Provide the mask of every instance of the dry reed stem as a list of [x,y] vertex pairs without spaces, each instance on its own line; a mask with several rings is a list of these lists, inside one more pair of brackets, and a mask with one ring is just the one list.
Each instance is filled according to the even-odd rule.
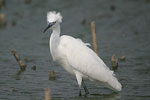
[[49,76],[49,80],[55,80],[56,79],[56,75],[54,70],[50,70]]
[[114,54],[113,53],[111,60],[112,68],[113,70],[117,70],[118,66],[118,59],[116,55]]
[[51,100],[50,93],[50,88],[47,88],[45,91],[45,100]]
[[96,36],[95,26],[95,22],[93,20],[91,23],[92,38],[93,42],[93,46],[94,50],[99,57],[98,49],[98,46]]

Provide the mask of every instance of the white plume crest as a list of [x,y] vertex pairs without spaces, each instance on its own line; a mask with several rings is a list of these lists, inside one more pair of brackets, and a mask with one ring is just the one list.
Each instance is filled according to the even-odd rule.
[[56,11],[49,11],[51,12],[47,12],[47,19],[48,23],[58,21],[61,23],[62,21],[62,17],[60,13],[58,12],[57,14]]

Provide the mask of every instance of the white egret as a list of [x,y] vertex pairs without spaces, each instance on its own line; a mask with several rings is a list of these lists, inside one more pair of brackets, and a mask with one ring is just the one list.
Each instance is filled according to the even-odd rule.
[[109,88],[115,91],[121,91],[121,85],[118,81],[116,77],[114,76],[113,71],[110,70],[105,64],[100,57],[98,57],[96,53],[91,49],[87,46],[87,44],[83,42],[79,39],[77,39],[67,35],[60,36],[60,24],[62,21],[62,17],[60,13],[57,13],[54,11],[47,13],[47,19],[48,25],[44,31],[45,33],[46,31],[46,30],[50,28],[52,29],[52,33],[50,37],[50,50],[53,60],[57,62],[59,64],[68,72],[73,75],[75,75],[80,89],[79,94],[81,97],[81,87],[82,85],[84,89],[86,94],[88,94],[89,93],[83,80],[83,79],[87,79],[100,82],[102,83]]

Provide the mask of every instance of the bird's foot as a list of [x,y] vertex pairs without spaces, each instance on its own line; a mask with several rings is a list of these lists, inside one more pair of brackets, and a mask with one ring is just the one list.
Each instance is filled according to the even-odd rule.
[[84,92],[86,93],[82,95],[81,90],[79,92],[79,97],[83,96],[86,97],[90,94],[89,93],[88,91]]
[[88,89],[86,87],[85,92],[85,94],[88,95],[89,93]]
[[90,94],[89,93],[89,91],[86,91],[86,95]]
[[81,91],[80,89],[79,93],[79,97],[81,97],[82,96]]

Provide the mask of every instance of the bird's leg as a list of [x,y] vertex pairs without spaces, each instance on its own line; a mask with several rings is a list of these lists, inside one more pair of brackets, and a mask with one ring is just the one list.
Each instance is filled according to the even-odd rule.
[[81,86],[79,86],[79,96],[82,96],[81,91]]
[[82,75],[77,71],[75,71],[76,78],[79,86],[79,96],[81,96],[81,92],[82,80]]
[[89,92],[85,84],[83,78],[82,80],[82,85],[85,91],[86,95],[90,93]]

